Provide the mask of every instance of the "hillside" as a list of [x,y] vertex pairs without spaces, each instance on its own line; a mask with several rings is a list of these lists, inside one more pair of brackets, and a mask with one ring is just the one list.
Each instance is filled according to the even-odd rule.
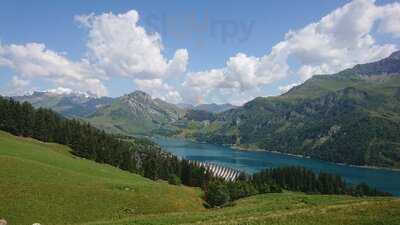
[[374,224],[381,223],[386,225],[397,224],[400,220],[400,201],[395,198],[357,198],[346,196],[333,196],[309,195],[288,192],[281,194],[273,194],[259,195],[235,201],[234,206],[221,209],[204,210],[198,189],[168,185],[163,182],[155,182],[131,173],[125,172],[110,166],[75,157],[69,153],[70,149],[62,145],[45,143],[31,139],[12,136],[4,132],[0,132],[0,175],[2,179],[0,186],[0,196],[2,203],[0,210],[0,217],[5,217],[10,224],[29,225],[35,222],[51,225],[73,224],[90,225],[168,224],[293,224]]
[[171,225],[178,224],[199,224],[210,225],[214,224],[233,225],[237,224],[256,225],[328,225],[340,225],[344,224],[349,225],[374,225],[378,224],[393,225],[399,224],[400,220],[400,203],[399,199],[387,198],[354,198],[346,196],[321,196],[287,192],[283,194],[271,194],[255,196],[237,201],[234,206],[221,209],[209,210],[204,212],[182,213],[176,213],[146,216],[140,216],[132,218],[128,218],[117,221],[107,221],[79,225],[132,225],[136,224],[157,225],[167,224]]
[[145,134],[161,132],[164,130],[174,129],[173,127],[169,127],[169,124],[174,122],[181,118],[184,114],[184,110],[181,109],[174,105],[158,99],[154,99],[149,95],[141,91],[136,91],[132,93],[121,97],[114,100],[111,105],[102,108],[98,110],[86,119],[96,126],[109,132],[135,134]]
[[233,109],[237,107],[228,103],[224,104],[218,104],[212,103],[210,104],[201,104],[194,107],[195,110],[200,110],[209,112],[214,113],[219,113]]
[[173,132],[176,128],[170,124],[181,118],[185,113],[185,109],[182,109],[175,105],[164,101],[160,99],[154,99],[149,95],[141,91],[136,91],[118,98],[103,97],[99,98],[83,93],[62,93],[51,91],[35,92],[31,95],[17,96],[11,97],[16,101],[29,103],[36,108],[46,108],[51,109],[68,118],[80,118],[89,121],[94,125],[111,133],[138,134],[144,134],[169,132]]
[[118,219],[130,216],[154,213],[203,211],[200,193],[197,189],[192,188],[172,186],[162,182],[155,182],[135,174],[125,172],[117,168],[72,156],[69,148],[61,145],[44,143],[33,139],[17,137],[1,131],[0,136],[0,197],[1,201],[0,216],[6,218],[10,224],[21,225],[30,225],[35,222],[48,225],[74,224],[92,221]]
[[230,104],[202,104],[194,106],[189,104],[179,104],[175,105],[156,98],[154,99],[146,93],[141,91],[137,91],[118,98],[104,97],[96,97],[86,93],[70,92],[61,92],[62,90],[37,91],[27,95],[11,97],[18,102],[27,102],[36,108],[47,108],[59,113],[64,116],[70,118],[78,118],[86,120],[90,122],[94,125],[111,133],[136,134],[157,134],[170,135],[176,133],[180,124],[180,120],[186,116],[184,115],[196,113],[213,115],[215,113],[220,113],[237,107]]
[[400,143],[398,139],[400,132],[400,62],[399,51],[388,58],[374,63],[359,65],[336,74],[315,76],[301,85],[278,97],[257,98],[241,107],[219,114],[211,124],[184,132],[197,140],[221,144],[229,144],[244,148],[257,148],[294,154],[299,154],[329,161],[359,165],[368,165],[386,167],[400,167]]
[[181,104],[177,104],[177,106],[183,109],[188,110],[205,111],[211,113],[219,113],[238,107],[228,103],[224,104],[218,104],[214,103],[208,104],[200,104],[195,106],[190,104],[189,104],[179,103]]

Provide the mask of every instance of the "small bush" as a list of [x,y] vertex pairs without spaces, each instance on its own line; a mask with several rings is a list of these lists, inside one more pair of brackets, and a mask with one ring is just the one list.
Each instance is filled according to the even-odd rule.
[[220,206],[222,206],[230,201],[230,196],[228,188],[226,185],[220,182],[211,182],[208,187],[207,195],[207,199],[206,199],[208,204],[213,207]]
[[171,174],[170,176],[169,174],[168,182],[169,184],[174,185],[181,185],[181,180],[177,175],[173,174]]

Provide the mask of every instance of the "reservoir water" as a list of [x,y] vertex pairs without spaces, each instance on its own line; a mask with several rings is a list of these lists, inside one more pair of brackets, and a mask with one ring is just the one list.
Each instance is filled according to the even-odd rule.
[[396,171],[381,169],[377,169],[363,168],[344,165],[339,165],[323,161],[282,154],[263,151],[243,151],[237,150],[224,146],[194,142],[187,140],[172,138],[159,137],[154,139],[161,147],[177,156],[190,160],[213,163],[241,170],[250,173],[254,173],[263,169],[284,166],[292,166],[290,165],[302,166],[317,172],[321,171],[341,175],[347,182],[352,184],[357,183],[364,182],[383,191],[387,191],[400,197],[400,171]]

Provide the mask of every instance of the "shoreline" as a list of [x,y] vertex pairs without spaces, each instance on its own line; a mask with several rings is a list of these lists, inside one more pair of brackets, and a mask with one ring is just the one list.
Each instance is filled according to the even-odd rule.
[[246,147],[238,145],[224,144],[217,144],[206,142],[201,142],[191,138],[186,138],[182,136],[172,136],[168,137],[166,136],[162,136],[160,137],[169,138],[174,138],[201,144],[210,144],[223,146],[231,148],[233,150],[239,151],[256,152],[266,152],[276,154],[291,156],[299,158],[317,160],[319,160],[326,163],[330,163],[341,166],[345,166],[359,168],[365,169],[382,170],[390,171],[395,172],[400,172],[400,168],[383,167],[364,165],[358,165],[342,163],[333,162],[319,159],[308,156],[301,155],[281,152],[262,149],[254,147]]
[[276,151],[272,151],[258,148],[250,148],[241,146],[231,145],[226,145],[235,150],[241,151],[266,152],[277,154],[292,156],[300,158],[303,158],[316,160],[320,160],[324,162],[331,163],[341,166],[346,166],[358,168],[368,169],[381,170],[385,170],[397,172],[400,172],[400,168],[383,167],[364,165],[357,165],[344,163],[340,163],[323,160],[314,158],[307,156],[295,154],[280,152]]

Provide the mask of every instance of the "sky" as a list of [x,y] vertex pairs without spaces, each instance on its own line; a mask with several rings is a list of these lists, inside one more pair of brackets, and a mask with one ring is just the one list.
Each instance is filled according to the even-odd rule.
[[318,74],[331,74],[358,64],[375,61],[388,56],[400,46],[400,1],[365,0],[341,1],[337,0],[243,1],[150,1],[8,1],[0,1],[0,94],[15,96],[37,91],[48,91],[60,93],[84,92],[99,96],[120,96],[137,90],[141,90],[161,99],[174,103],[182,102],[195,104],[206,103],[229,103],[240,105],[258,96],[278,95]]

